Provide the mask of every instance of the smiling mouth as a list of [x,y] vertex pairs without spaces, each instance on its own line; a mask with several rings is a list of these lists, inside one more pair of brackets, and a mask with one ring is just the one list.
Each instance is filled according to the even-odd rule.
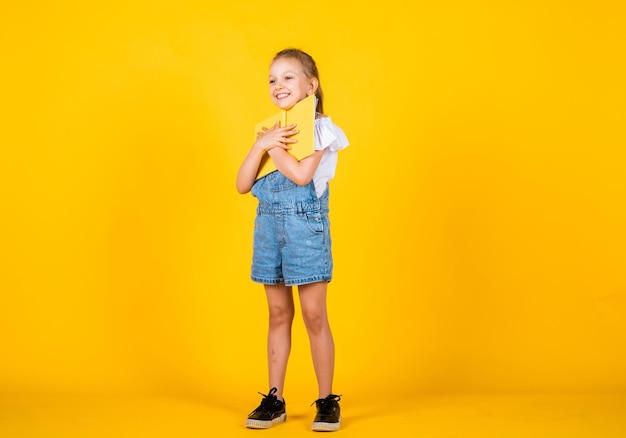
[[287,93],[279,93],[276,95],[276,99],[280,100],[285,98],[289,96],[291,94]]

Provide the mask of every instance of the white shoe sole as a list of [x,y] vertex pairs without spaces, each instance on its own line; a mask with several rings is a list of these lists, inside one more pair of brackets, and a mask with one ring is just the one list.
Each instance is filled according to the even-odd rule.
[[268,419],[267,421],[252,419],[247,419],[246,424],[246,428],[257,429],[267,429],[273,426],[273,425],[281,423],[286,421],[286,413],[284,413],[270,421]]
[[340,429],[341,417],[340,417],[338,422],[336,423],[318,422],[313,422],[312,426],[312,430],[315,431],[336,431]]

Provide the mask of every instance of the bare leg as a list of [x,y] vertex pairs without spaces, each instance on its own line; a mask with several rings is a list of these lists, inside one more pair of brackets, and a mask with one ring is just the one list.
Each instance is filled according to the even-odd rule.
[[302,310],[303,319],[309,336],[312,358],[318,383],[319,398],[324,398],[332,393],[332,389],[334,370],[334,343],[328,319],[326,302],[327,288],[327,282],[318,282],[299,286],[299,293]]
[[292,288],[288,287],[283,284],[277,285],[265,285],[265,290],[267,298],[269,314],[268,342],[267,346],[269,382],[270,388],[277,387],[276,395],[279,400],[283,400],[283,391],[286,373],[287,364],[291,347],[291,334],[292,324],[295,312]]

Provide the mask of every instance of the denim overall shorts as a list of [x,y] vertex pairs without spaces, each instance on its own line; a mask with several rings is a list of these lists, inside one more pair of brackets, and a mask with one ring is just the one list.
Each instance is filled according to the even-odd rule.
[[257,215],[255,219],[251,278],[254,282],[271,285],[283,283],[288,286],[331,280],[333,267],[329,226],[328,207],[329,192],[328,187],[320,198],[317,197],[313,181],[303,186],[298,186],[277,170],[257,180],[252,188],[252,195],[258,199]]

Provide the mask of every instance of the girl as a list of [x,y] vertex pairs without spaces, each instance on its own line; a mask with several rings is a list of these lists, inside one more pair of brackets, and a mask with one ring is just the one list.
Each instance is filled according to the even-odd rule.
[[[264,285],[269,310],[268,351],[269,393],[264,395],[261,403],[248,417],[246,427],[265,429],[286,420],[285,404],[283,390],[290,347],[292,322],[295,314],[292,286],[297,286],[303,318],[309,338],[313,363],[318,384],[317,413],[311,428],[316,431],[333,431],[339,429],[341,420],[339,404],[340,397],[332,393],[334,366],[334,344],[328,319],[326,306],[327,284],[331,279],[333,266],[328,214],[328,182],[334,177],[337,160],[337,151],[346,147],[349,143],[342,130],[323,114],[323,96],[316,64],[310,55],[298,49],[285,49],[276,54],[270,66],[269,91],[273,104],[286,111],[311,94],[316,94],[315,152],[299,161],[287,152],[297,140],[290,137],[298,133],[296,125],[282,126],[278,123],[257,133],[257,138],[241,165],[237,177],[237,191],[242,194],[250,192],[258,199],[257,216],[255,220],[251,280]],[[256,180],[256,176],[262,157],[267,152],[278,170]]]

